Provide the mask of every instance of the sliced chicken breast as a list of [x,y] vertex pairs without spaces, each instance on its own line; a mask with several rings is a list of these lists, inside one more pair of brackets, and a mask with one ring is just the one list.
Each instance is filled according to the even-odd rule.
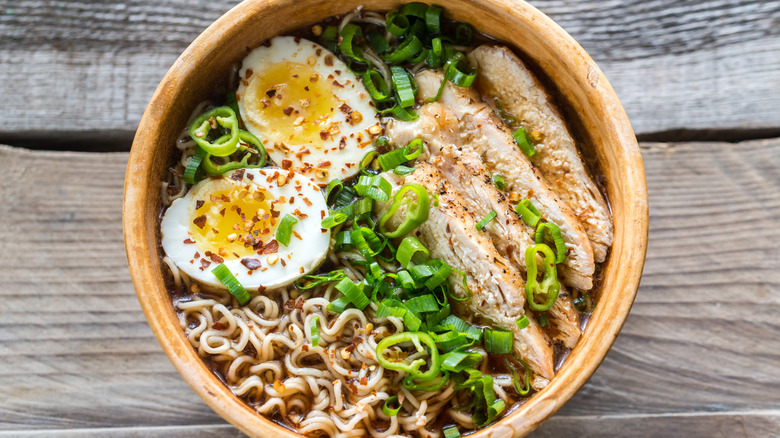
[[[447,83],[439,102],[425,105],[418,110],[419,118],[413,122],[393,121],[387,125],[387,134],[402,140],[418,137],[430,143],[437,138],[450,141],[457,151],[480,156],[491,172],[501,174],[506,182],[508,191],[517,193],[523,198],[530,199],[547,220],[559,225],[568,250],[568,256],[560,270],[566,284],[579,289],[587,290],[592,287],[592,277],[595,267],[592,250],[587,234],[572,212],[547,185],[535,169],[526,155],[519,150],[508,130],[487,105],[479,101],[479,97],[473,91]],[[442,79],[441,72],[423,71],[415,76],[420,95],[424,99],[436,95]]]
[[[498,327],[514,331],[514,349],[520,357],[527,361],[531,370],[545,380],[554,377],[552,344],[531,314],[526,315],[532,323],[521,331],[515,321],[524,314],[524,283],[521,274],[511,263],[497,251],[489,237],[475,228],[476,222],[464,200],[433,165],[422,162],[417,164],[416,170],[402,178],[389,172],[382,175],[394,184],[396,191],[402,184],[415,183],[422,185],[431,194],[438,194],[439,206],[431,205],[428,219],[412,233],[431,251],[431,257],[442,259],[452,267],[465,273],[470,291],[468,299],[458,303],[461,316],[474,316],[489,321]],[[467,297],[467,292],[460,281],[452,281],[453,291],[458,297]],[[381,216],[389,207],[389,203],[376,205]]]
[[476,83],[483,98],[498,99],[504,111],[515,117],[520,125],[530,134],[534,130],[540,139],[535,142],[536,152],[530,159],[541,173],[549,186],[574,213],[584,227],[593,249],[595,262],[603,262],[614,238],[610,211],[601,193],[584,166],[574,141],[563,120],[540,83],[515,54],[505,47],[483,45],[472,51],[468,57],[479,70]]

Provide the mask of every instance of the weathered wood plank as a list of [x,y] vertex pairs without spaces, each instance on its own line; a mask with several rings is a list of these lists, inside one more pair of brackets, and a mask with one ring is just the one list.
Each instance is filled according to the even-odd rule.
[[[683,129],[691,130],[780,129],[780,75],[780,2],[757,0],[704,0],[688,1],[540,0],[533,3],[556,20],[576,38],[603,68],[622,100],[638,135]],[[0,0],[0,75],[6,80],[0,83],[0,118],[5,121],[0,128],[0,139],[29,143],[29,139],[59,139],[58,132],[85,132],[101,139],[99,131],[110,131],[117,142],[127,143],[160,79],[177,56],[207,25],[236,3],[232,0],[155,2],[150,0],[126,0],[120,3],[79,0],[61,2],[26,0]]]
[[[588,384],[536,436],[716,436],[727,435],[767,436],[778,430],[780,402],[780,241],[780,139],[736,144],[644,144],[642,150],[648,177],[651,211],[650,242],[646,267],[636,304],[615,346]],[[0,147],[0,258],[0,389],[0,436],[238,436],[188,388],[159,349],[141,313],[128,277],[121,235],[121,194],[127,154],[36,152]]]

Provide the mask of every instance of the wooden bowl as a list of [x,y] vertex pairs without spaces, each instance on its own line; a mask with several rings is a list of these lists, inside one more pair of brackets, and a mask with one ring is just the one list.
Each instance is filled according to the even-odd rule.
[[[439,0],[448,16],[470,23],[483,32],[514,47],[544,75],[577,119],[575,124],[590,144],[605,177],[604,181],[614,216],[614,245],[602,272],[601,297],[582,338],[550,384],[521,407],[490,427],[473,434],[476,438],[526,435],[554,413],[587,381],[606,355],[628,315],[638,287],[646,253],[648,214],[645,176],[638,145],[624,110],[606,78],[585,51],[563,30],[549,18],[525,2],[504,0]],[[167,355],[187,382],[210,407],[246,434],[255,437],[293,437],[297,435],[258,414],[231,393],[204,364],[183,334],[164,283],[159,240],[160,185],[171,159],[176,138],[196,104],[209,95],[214,86],[226,78],[231,65],[241,60],[249,50],[269,38],[353,9],[362,4],[369,10],[385,10],[396,7],[402,2],[378,0],[250,0],[237,5],[204,31],[176,61],[160,84],[141,121],[131,150],[125,183],[123,221],[129,268],[139,300],[152,329]]]

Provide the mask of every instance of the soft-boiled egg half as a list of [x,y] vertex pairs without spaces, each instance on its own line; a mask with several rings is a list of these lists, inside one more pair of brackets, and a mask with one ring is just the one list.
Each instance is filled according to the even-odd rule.
[[274,38],[251,52],[243,61],[239,73],[240,83],[236,93],[241,117],[249,131],[263,140],[270,157],[278,166],[303,174],[322,185],[335,178],[342,179],[355,175],[359,170],[359,163],[368,151],[373,150],[373,138],[381,134],[382,130],[370,97],[361,81],[332,53],[318,44],[299,38],[283,36]]
[[[292,171],[275,168],[240,169],[220,177],[207,178],[193,186],[185,197],[175,200],[165,213],[161,222],[162,244],[164,250],[180,270],[202,283],[224,288],[211,271],[222,262],[236,278],[246,289],[254,291],[283,286],[318,267],[325,257],[329,247],[330,231],[321,227],[321,222],[327,213],[327,205],[320,189],[311,179]],[[276,240],[276,231],[281,219],[289,214],[298,220],[293,226],[289,244],[285,246]]]

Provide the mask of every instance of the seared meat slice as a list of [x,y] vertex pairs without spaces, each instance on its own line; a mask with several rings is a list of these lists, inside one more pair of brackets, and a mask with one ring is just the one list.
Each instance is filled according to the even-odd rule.
[[453,146],[431,141],[428,146],[432,154],[430,162],[438,167],[449,182],[460,194],[474,216],[478,220],[495,211],[497,216],[485,226],[484,230],[492,240],[499,253],[511,261],[521,272],[525,272],[525,250],[535,243],[530,236],[535,231],[519,219],[513,207],[503,193],[496,188],[482,160],[471,152],[458,153]]
[[[553,378],[554,372],[551,342],[539,327],[532,314],[527,315],[532,324],[520,331],[515,320],[524,314],[524,283],[520,272],[496,250],[488,236],[475,228],[475,220],[466,204],[443,177],[437,168],[425,162],[417,164],[416,170],[403,178],[403,183],[419,183],[431,194],[438,194],[439,206],[431,205],[428,219],[412,233],[431,251],[431,257],[442,259],[452,267],[465,273],[471,293],[468,299],[458,303],[460,314],[468,319],[472,316],[489,321],[495,326],[513,331],[515,351],[526,361],[534,372],[544,379]],[[467,294],[460,281],[452,281],[453,293],[462,298]],[[400,187],[402,178],[386,172],[383,177],[394,183],[396,189]],[[389,207],[390,202],[376,205],[381,216]]]
[[[562,276],[568,285],[585,290],[592,288],[592,277],[595,267],[592,250],[587,234],[572,212],[550,189],[534,168],[527,156],[520,151],[507,128],[496,116],[490,107],[479,101],[479,97],[471,90],[455,86],[448,82],[438,103],[423,106],[419,112],[422,116],[410,126],[410,131],[426,141],[444,135],[458,150],[479,155],[491,172],[501,174],[506,181],[508,191],[517,193],[523,198],[530,199],[546,219],[559,226],[568,250],[567,259],[560,268]],[[424,99],[437,93],[442,77],[441,72],[423,71],[415,76],[420,96]],[[433,113],[433,118],[442,129],[432,132],[424,132],[432,123],[422,117],[423,112]],[[395,122],[388,126],[388,134],[393,135],[401,130],[404,122]]]
[[472,51],[468,58],[478,67],[477,86],[484,98],[497,99],[505,111],[515,117],[520,125],[530,133],[535,130],[541,139],[535,142],[536,152],[531,158],[553,191],[575,214],[584,227],[592,245],[595,261],[603,262],[613,239],[613,233],[610,211],[601,193],[586,171],[573,139],[569,133],[563,120],[552,104],[550,98],[536,78],[507,47],[484,45]]
[[579,314],[574,307],[572,296],[568,290],[562,286],[560,291],[559,296],[551,308],[547,311],[551,328],[551,335],[553,339],[560,342],[567,348],[574,348],[582,333],[580,326]]

